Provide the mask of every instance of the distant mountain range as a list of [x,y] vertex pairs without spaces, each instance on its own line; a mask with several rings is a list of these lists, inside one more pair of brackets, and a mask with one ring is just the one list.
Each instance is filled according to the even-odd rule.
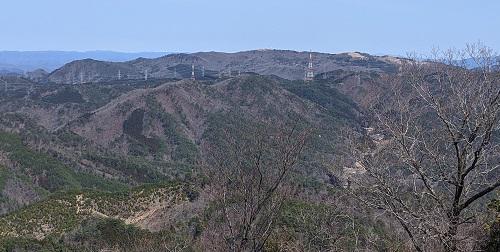
[[[309,52],[301,52],[286,50],[254,50],[234,53],[212,52],[203,52],[188,54],[172,54],[152,59],[140,58],[124,62],[113,62],[90,59],[73,61],[54,71],[47,76],[48,82],[67,84],[113,81],[119,79],[144,79],[146,75],[151,78],[174,78],[181,79],[190,78],[192,73],[192,66],[194,65],[195,77],[212,79],[224,76],[234,76],[243,73],[254,73],[262,75],[273,75],[290,80],[303,79],[309,59]],[[326,78],[329,71],[344,70],[366,72],[395,72],[401,59],[389,56],[375,56],[363,53],[354,52],[334,54],[312,52],[314,70],[319,78]]]
[[138,58],[155,58],[170,54],[167,52],[137,52],[133,53],[109,51],[88,51],[84,52],[70,51],[0,51],[0,72],[8,72],[21,73],[25,71],[32,71],[38,69],[42,69],[48,72],[50,72],[72,61],[90,58],[97,60],[118,62],[123,61],[127,61]]

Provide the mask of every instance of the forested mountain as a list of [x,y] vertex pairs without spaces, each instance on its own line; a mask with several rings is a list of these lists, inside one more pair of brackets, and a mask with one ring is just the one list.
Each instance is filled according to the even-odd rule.
[[[440,159],[440,170],[413,171],[417,164],[433,166],[428,149],[447,150],[446,127],[440,126],[441,120],[421,96],[410,91],[414,86],[405,80],[423,80],[418,84],[433,97],[440,97],[446,113],[461,108],[460,103],[444,102],[449,96],[467,88],[453,89],[440,82],[441,73],[478,78],[474,71],[436,62],[421,63],[408,59],[373,56],[361,53],[332,54],[312,53],[316,75],[313,81],[302,81],[309,57],[309,52],[260,50],[237,53],[214,53],[175,54],[153,59],[139,59],[123,62],[108,62],[89,59],[71,62],[51,73],[38,71],[26,76],[2,76],[0,87],[0,247],[7,250],[118,251],[228,251],[393,251],[413,249],[422,244],[439,247],[426,241],[423,235],[413,241],[407,236],[435,226],[417,227],[409,216],[406,231],[397,218],[421,209],[446,209],[448,203],[435,207],[432,200],[446,201],[448,188],[442,180],[448,159]],[[469,245],[475,248],[493,247],[498,233],[498,206],[494,193],[473,205],[475,223],[487,223],[491,229],[476,225],[469,228],[466,234],[479,241]],[[431,147],[416,141],[408,152],[397,152],[399,144],[413,139],[436,139]],[[498,181],[498,172],[488,169],[482,184]],[[414,200],[417,191],[425,188],[439,196],[428,199],[419,194]],[[491,126],[488,141],[498,144],[498,129]],[[487,77],[490,88],[498,88],[498,74]],[[481,96],[492,101],[490,111],[497,113],[494,96]],[[401,138],[397,138],[401,122],[408,127]],[[484,162],[497,162],[494,149],[486,149],[493,156]],[[472,194],[481,186],[473,183],[466,193]],[[472,98],[468,103],[482,107],[487,106]],[[419,69],[419,74],[407,75],[412,66]],[[396,193],[389,185],[397,185],[397,197],[383,198]],[[192,64],[196,66],[195,81],[191,79]],[[489,124],[494,125],[498,121],[485,115]],[[406,202],[410,204],[406,210],[398,207]],[[426,134],[416,130],[429,129]]]

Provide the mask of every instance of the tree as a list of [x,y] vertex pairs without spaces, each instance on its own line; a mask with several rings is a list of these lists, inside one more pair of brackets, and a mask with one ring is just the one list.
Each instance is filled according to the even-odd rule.
[[489,252],[499,251],[500,249],[500,199],[494,199],[488,206],[488,207],[493,214],[497,216],[496,217],[494,221],[490,223],[489,223],[488,227],[489,235],[486,236],[486,238],[481,247],[482,250]]
[[373,107],[374,117],[373,127],[375,131],[384,135],[384,139],[376,142],[375,147],[367,148],[359,144],[353,149],[358,162],[365,171],[363,178],[355,181],[354,190],[359,192],[355,195],[363,202],[379,211],[387,213],[399,223],[417,251],[436,250],[453,251],[468,250],[473,242],[473,229],[481,221],[478,214],[479,202],[484,202],[484,198],[500,187],[500,139],[499,135],[500,99],[500,77],[497,64],[491,50],[480,45],[468,45],[466,50],[458,51],[436,52],[433,61],[408,60],[402,63],[399,75],[388,80],[387,94],[380,97],[380,102]]
[[299,159],[309,136],[309,130],[299,128],[297,124],[290,128],[284,127],[277,129],[273,129],[248,124],[240,126],[236,129],[225,128],[221,135],[222,141],[209,147],[212,157],[209,162],[207,174],[211,182],[213,201],[209,221],[209,230],[205,232],[206,240],[213,244],[213,250],[236,251],[262,251],[275,225],[275,221],[285,200],[290,193],[290,188],[286,183],[290,173]]

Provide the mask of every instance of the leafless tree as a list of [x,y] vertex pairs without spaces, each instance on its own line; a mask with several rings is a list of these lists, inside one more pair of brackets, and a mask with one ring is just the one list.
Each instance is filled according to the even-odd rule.
[[353,149],[358,161],[365,173],[355,183],[353,189],[360,200],[380,212],[387,213],[398,222],[409,238],[416,251],[463,251],[472,249],[474,226],[478,226],[480,220],[479,209],[488,195],[500,187],[500,138],[499,134],[500,100],[500,76],[498,72],[498,65],[491,50],[480,45],[469,45],[465,50],[457,51],[436,52],[433,60],[421,61],[415,59],[406,61],[402,64],[399,75],[388,80],[387,92],[373,108],[375,119],[373,125],[374,131],[384,135],[384,139],[377,139],[375,146],[369,147],[358,145]]
[[306,144],[309,134],[309,130],[299,128],[297,123],[294,127],[274,129],[247,125],[235,130],[224,129],[222,143],[210,146],[211,156],[208,175],[212,185],[214,202],[210,216],[209,231],[205,232],[206,239],[213,243],[212,248],[205,248],[205,250],[232,251],[262,251],[273,229],[277,217],[286,197],[290,193],[291,189],[286,182],[290,173],[296,164]]

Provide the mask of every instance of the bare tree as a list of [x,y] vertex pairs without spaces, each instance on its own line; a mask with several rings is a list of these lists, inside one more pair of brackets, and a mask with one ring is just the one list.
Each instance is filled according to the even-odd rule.
[[[291,189],[285,182],[297,162],[309,136],[309,130],[297,127],[274,129],[247,125],[235,130],[224,129],[223,136],[223,141],[210,147],[212,158],[210,162],[208,175],[212,184],[214,199],[209,226],[208,240],[216,243],[211,249],[225,251],[262,251],[273,230],[276,219],[285,200]],[[223,237],[222,241],[216,238]]]
[[457,251],[470,250],[473,242],[473,228],[480,220],[479,210],[481,201],[500,186],[500,141],[499,137],[500,97],[500,76],[498,72],[498,65],[491,50],[480,45],[469,45],[466,50],[441,52],[435,53],[436,57],[431,61],[408,60],[402,64],[400,74],[388,81],[387,95],[381,96],[381,102],[373,108],[375,118],[373,128],[385,136],[383,140],[377,139],[375,147],[354,148],[358,161],[366,172],[356,183],[357,197],[365,203],[382,212],[387,213],[400,224],[414,247],[418,251]]

